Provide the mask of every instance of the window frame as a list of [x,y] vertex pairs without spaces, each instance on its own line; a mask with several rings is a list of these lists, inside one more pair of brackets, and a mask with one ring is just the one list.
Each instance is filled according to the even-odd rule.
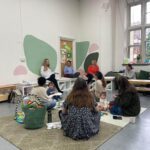
[[[130,4],[128,4],[127,11],[127,21],[128,19],[127,24],[127,48],[128,50],[127,55],[128,59],[130,57],[129,52],[130,54],[130,47],[135,47],[140,46],[141,48],[141,52],[142,60],[143,62],[146,58],[150,58],[146,53],[146,28],[150,28],[150,23],[148,24],[146,24],[146,11],[147,13],[146,8],[147,8],[146,6],[147,2],[150,2],[150,0],[143,0],[145,1],[134,2]],[[136,6],[137,5],[141,5],[141,24],[139,25],[131,26],[131,8],[132,6]],[[141,30],[141,44],[130,45],[130,33],[131,31],[135,31],[136,30]]]

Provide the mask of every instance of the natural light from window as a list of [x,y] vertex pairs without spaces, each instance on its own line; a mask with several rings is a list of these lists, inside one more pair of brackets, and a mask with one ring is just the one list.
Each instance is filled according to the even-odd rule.
[[130,45],[139,44],[141,43],[141,30],[133,30],[135,31],[130,31]]
[[130,17],[131,26],[140,25],[141,23],[141,5],[134,5],[136,6],[132,6],[130,12],[131,10],[131,17],[130,15],[131,19]]
[[146,24],[150,24],[150,2],[147,2],[146,7]]

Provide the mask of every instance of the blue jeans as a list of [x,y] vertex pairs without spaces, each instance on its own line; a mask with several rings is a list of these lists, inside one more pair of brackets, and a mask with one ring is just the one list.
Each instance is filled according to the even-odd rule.
[[114,115],[122,115],[122,111],[121,107],[115,105],[111,107],[113,108],[110,109],[110,113]]
[[56,100],[53,99],[53,100],[47,103],[47,110],[51,109],[56,106]]
[[56,100],[53,99],[50,101],[42,99],[41,101],[43,104],[44,105],[48,108],[46,109],[49,110],[56,106]]

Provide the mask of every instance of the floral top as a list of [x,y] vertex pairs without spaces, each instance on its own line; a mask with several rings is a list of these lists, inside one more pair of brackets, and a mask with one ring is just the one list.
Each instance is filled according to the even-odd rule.
[[72,105],[69,105],[66,100],[64,103],[64,108],[68,110],[66,115],[62,113],[60,118],[61,118],[62,127],[65,135],[70,137],[76,140],[81,139],[87,139],[96,134],[99,132],[100,118],[99,112],[97,112],[93,105],[93,110],[90,109],[86,107],[78,108]]

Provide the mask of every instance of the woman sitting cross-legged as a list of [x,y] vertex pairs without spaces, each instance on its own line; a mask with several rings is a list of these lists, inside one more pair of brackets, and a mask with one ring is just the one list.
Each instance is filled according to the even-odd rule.
[[118,80],[118,89],[119,87],[118,95],[116,95],[115,100],[111,102],[110,103],[110,112],[114,115],[132,116],[137,116],[140,112],[140,102],[138,94],[134,86],[130,84],[128,80],[124,77],[121,76]]
[[79,72],[75,72],[73,68],[70,60],[69,59],[66,63],[65,67],[64,68],[64,77],[72,78],[76,78],[81,74]]
[[50,64],[48,59],[44,59],[43,64],[42,64],[40,72],[42,77],[46,78],[45,79],[50,81],[53,82],[58,91],[59,92],[63,93],[63,91],[61,91],[58,85],[57,81],[55,77],[55,76],[54,72],[53,74],[50,68]]
[[64,134],[69,137],[73,138],[74,140],[83,139],[88,139],[92,136],[98,133],[99,131],[100,120],[100,116],[99,109],[95,102],[93,97],[89,90],[85,80],[81,78],[78,78],[75,82],[75,83],[71,92],[67,97],[64,103],[64,107],[62,111],[59,112],[59,116],[62,124],[62,129],[64,130]]
[[125,71],[123,75],[124,76],[128,79],[135,79],[136,77],[135,71],[134,70],[131,64],[127,64],[126,67]]

